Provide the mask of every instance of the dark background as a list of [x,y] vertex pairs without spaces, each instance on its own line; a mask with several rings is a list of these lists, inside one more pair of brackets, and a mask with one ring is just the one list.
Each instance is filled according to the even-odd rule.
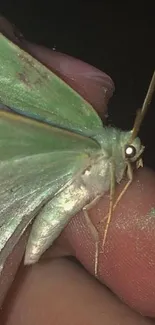
[[[151,2],[143,3],[138,1],[130,5],[107,1],[80,2],[66,2],[58,0],[54,2],[43,1],[39,3],[32,1],[9,1],[5,0],[0,6],[1,13],[14,23],[21,31],[27,39],[51,48],[55,46],[58,51],[63,52],[81,59],[95,66],[110,75],[115,84],[116,90],[113,97],[110,101],[109,106],[110,123],[123,129],[131,129],[136,111],[141,106],[155,66],[155,9]],[[155,168],[155,96],[144,121],[140,133],[141,140],[146,147],[144,158],[145,165]]]

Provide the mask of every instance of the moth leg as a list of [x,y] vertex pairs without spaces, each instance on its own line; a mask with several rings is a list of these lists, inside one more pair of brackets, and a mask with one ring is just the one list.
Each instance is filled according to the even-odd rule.
[[98,274],[98,269],[99,251],[99,236],[98,232],[96,228],[92,222],[89,216],[88,211],[90,209],[98,202],[102,195],[98,195],[95,199],[85,206],[83,209],[84,216],[89,229],[90,229],[91,234],[95,242],[95,260],[94,271],[96,278]]
[[[113,183],[115,186],[115,182],[113,182],[114,178],[114,174],[115,173],[111,172],[111,179],[110,196],[110,203],[109,212],[107,216],[107,221],[102,244],[102,249],[104,248],[106,239],[109,226],[112,215],[112,213],[123,196],[127,190],[131,183],[133,179],[133,171],[130,163],[128,163],[127,168],[127,175],[129,179],[127,183],[124,187],[123,189],[116,200],[114,204],[113,203],[114,197],[114,193],[115,187],[114,189]],[[104,219],[105,221],[105,218]]]
[[111,160],[110,163],[110,196],[109,211],[107,217],[106,227],[105,227],[103,240],[102,243],[102,252],[103,250],[104,249],[106,240],[109,227],[112,216],[113,209],[114,205],[114,201],[115,187],[115,168],[113,160]]
[[98,195],[90,202],[86,205],[85,206],[83,209],[83,210],[87,210],[87,211],[91,209],[92,207],[96,205],[99,200],[103,195],[104,194],[99,194],[101,195]]
[[124,187],[120,194],[119,195],[114,205],[113,206],[113,210],[114,210],[121,199],[123,195],[124,195],[131,183],[133,179],[133,171],[130,163],[128,161],[127,170],[127,175],[129,179],[127,183]]

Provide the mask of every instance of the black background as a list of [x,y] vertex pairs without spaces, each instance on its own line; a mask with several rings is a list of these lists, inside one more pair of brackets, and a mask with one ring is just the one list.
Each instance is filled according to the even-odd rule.
[[[40,4],[33,1],[7,1],[0,3],[0,10],[3,15],[14,23],[21,31],[27,39],[46,46],[52,48],[56,45],[57,50],[79,58],[95,66],[110,75],[114,82],[116,89],[113,97],[110,101],[109,106],[110,123],[123,129],[131,129],[135,115],[137,109],[141,107],[143,100],[155,66],[155,9],[151,2],[144,3],[138,2],[128,4],[106,1],[79,2],[69,1],[66,2],[58,0],[54,2],[41,1]],[[144,159],[145,164],[155,169],[155,95],[152,103],[146,116],[140,131],[140,136],[143,143],[146,147]]]

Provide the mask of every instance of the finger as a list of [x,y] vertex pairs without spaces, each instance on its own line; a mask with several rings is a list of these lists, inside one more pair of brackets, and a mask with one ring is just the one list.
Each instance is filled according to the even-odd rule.
[[16,27],[12,24],[4,17],[0,15],[0,32],[3,33],[3,34],[14,42],[16,43],[18,40],[16,36],[15,30],[16,32]]
[[[136,173],[133,182],[126,193],[121,200],[113,214],[109,229],[104,253],[99,253],[99,279],[105,284],[132,308],[145,315],[155,317],[155,279],[154,275],[155,263],[155,173],[149,170],[144,168]],[[70,242],[72,254],[85,266],[88,271],[94,274],[95,241],[93,239],[85,221],[82,212],[73,218],[63,234]],[[100,242],[102,242],[104,232],[104,228],[98,228],[98,222],[108,213],[109,199],[107,194],[88,214],[98,229],[100,237]],[[118,190],[120,190],[124,184],[122,183]]]
[[97,110],[99,114],[103,117],[107,110],[107,106],[108,102],[112,95],[114,91],[114,84],[111,78],[103,72],[92,66],[82,61],[65,54],[50,50],[42,46],[37,45],[24,41],[22,43],[29,53],[30,53],[52,70],[64,80],[83,97],[92,104],[93,107]]
[[78,92],[88,101],[89,101],[102,117],[104,117],[104,115],[107,110],[107,105],[109,100],[112,96],[114,91],[114,84],[112,80],[108,75],[96,68],[80,60],[74,58],[68,55],[48,49],[42,46],[36,45],[26,41],[19,31],[7,21],[4,17],[0,16],[0,31],[1,31],[14,42],[16,43],[44,64],[62,78],[73,88]]
[[2,306],[2,304],[11,285],[17,272],[19,266],[22,260],[26,245],[27,242],[30,229],[30,226],[25,233],[21,236],[20,243],[14,247],[13,251],[12,252],[8,257],[5,263],[4,267],[1,267],[0,272],[0,306]]
[[115,296],[111,294],[109,290],[102,286],[92,277],[86,273],[86,271],[76,264],[64,259],[59,259],[44,263],[39,263],[22,271],[18,277],[20,277],[20,281],[14,283],[9,299],[3,307],[1,318],[2,325],[12,325],[17,324],[28,325],[34,324],[40,325],[47,324],[77,325],[81,324],[98,325],[103,324],[112,325],[116,324],[125,325],[123,324],[130,325],[131,323],[134,325],[148,325],[153,323],[149,320],[144,318],[128,308],[128,307],[120,302]]

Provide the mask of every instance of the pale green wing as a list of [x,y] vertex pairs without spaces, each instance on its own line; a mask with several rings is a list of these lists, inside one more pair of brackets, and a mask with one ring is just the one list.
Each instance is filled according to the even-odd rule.
[[101,132],[102,128],[103,128],[101,120],[91,105],[86,101],[75,91],[70,87],[61,79],[30,55],[2,35],[0,33],[0,102],[5,105],[14,109],[17,111],[34,118],[42,120],[56,126],[76,131],[88,136],[93,136]]
[[2,267],[3,263],[25,229],[38,212],[43,205],[55,195],[59,190],[64,188],[68,184],[90,164],[89,156],[95,154],[99,147],[95,141],[70,132],[61,130],[39,122],[13,114],[5,112],[0,112],[0,252],[0,266]]

